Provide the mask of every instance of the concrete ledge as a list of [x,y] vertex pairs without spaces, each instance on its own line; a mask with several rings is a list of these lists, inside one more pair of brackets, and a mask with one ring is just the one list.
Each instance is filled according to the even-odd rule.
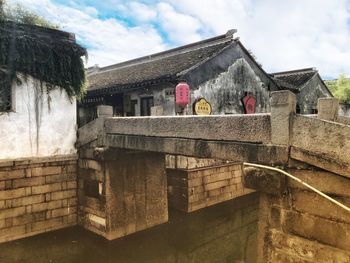
[[[293,169],[287,169],[286,171],[290,173],[294,176],[300,179],[316,188],[321,191],[327,194],[339,196],[343,196],[349,198],[350,198],[350,180],[337,174],[332,173],[321,170],[317,171],[317,170]],[[305,186],[291,179],[288,179],[288,187],[293,189],[308,190]]]
[[349,163],[342,162],[332,156],[330,155],[327,156],[323,154],[311,152],[295,147],[291,147],[290,156],[292,158],[303,162],[323,169],[346,177],[350,178],[350,168],[348,164]]
[[[334,122],[326,121],[318,119],[305,117],[298,115],[293,118],[293,131],[292,146],[316,155],[320,158],[332,160],[332,162],[341,163],[345,165],[345,166],[342,170],[349,174],[350,152],[350,126],[345,125]],[[311,164],[325,169],[326,167],[322,163],[312,162]],[[326,165],[331,167],[331,161]],[[299,160],[304,161],[303,159],[295,158]],[[330,170],[331,171],[338,173],[338,171]],[[342,175],[345,175],[343,171]]]
[[152,137],[144,136],[120,135],[114,135],[108,134],[105,136],[99,136],[99,144],[114,148],[120,148],[145,151],[160,152],[170,154],[193,156],[199,158],[215,158],[233,161],[245,161],[269,164],[288,164],[288,147],[266,145],[249,143],[235,142],[209,141],[190,139]]
[[[141,117],[128,117],[106,118],[105,123],[105,132],[108,134],[117,134],[132,135],[162,137],[175,138],[184,138],[210,140],[250,142],[255,143],[269,143],[271,136],[270,114],[253,114],[251,115],[235,115],[213,116],[191,116]],[[81,139],[79,133],[79,140],[86,141],[83,137]]]
[[270,194],[277,195],[281,195],[285,191],[286,187],[286,180],[285,176],[276,172],[259,169],[251,167],[245,167],[243,175],[243,183],[244,187],[245,187]]
[[76,161],[78,160],[78,154],[72,154],[70,155],[66,155],[48,156],[40,157],[26,158],[10,159],[6,159],[0,160],[0,167],[7,167],[23,165],[35,164],[44,163],[55,162]]
[[338,116],[336,120],[338,122],[345,125],[350,125],[350,117],[342,116]]
[[78,129],[78,139],[77,143],[78,147],[80,147],[93,141],[97,139],[98,135],[99,135],[104,132],[103,127],[104,129],[105,118],[101,117],[100,117],[87,124],[83,126]]

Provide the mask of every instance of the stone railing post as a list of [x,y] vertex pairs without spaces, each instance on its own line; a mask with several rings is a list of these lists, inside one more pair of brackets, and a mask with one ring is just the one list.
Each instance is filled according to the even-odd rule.
[[296,98],[295,94],[287,90],[271,92],[271,143],[277,145],[283,145],[287,146],[290,144],[291,130],[292,126],[291,118],[296,112]]
[[320,119],[331,121],[336,121],[337,117],[338,117],[339,105],[339,100],[335,98],[331,97],[332,98],[319,98],[318,100],[317,107],[318,111],[317,118]]
[[104,105],[100,105],[98,106],[97,107],[97,117],[113,117],[113,108],[112,106]]

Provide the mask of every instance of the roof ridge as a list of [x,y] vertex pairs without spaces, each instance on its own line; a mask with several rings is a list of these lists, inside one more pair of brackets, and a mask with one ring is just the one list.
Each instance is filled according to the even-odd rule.
[[10,20],[6,20],[4,21],[0,21],[0,24],[5,25],[0,27],[0,30],[5,31],[13,32],[18,31],[22,31],[26,33],[27,34],[35,34],[44,37],[56,38],[64,40],[71,42],[75,42],[76,41],[75,34],[59,29],[51,28],[37,25],[20,23],[15,21]]
[[233,39],[233,34],[238,31],[236,29],[228,30],[226,34],[221,35],[206,39],[196,42],[181,46],[171,49],[156,53],[137,58],[115,64],[100,68],[98,66],[87,68],[91,70],[91,72],[87,72],[92,75],[97,73],[106,72],[113,70],[145,63],[158,60],[163,58],[185,53],[203,48],[220,44],[234,40]]
[[309,68],[305,68],[293,70],[285,71],[270,73],[268,74],[273,76],[274,76],[274,77],[278,75],[280,76],[285,75],[290,75],[302,73],[318,72],[318,71],[315,67],[311,67]]

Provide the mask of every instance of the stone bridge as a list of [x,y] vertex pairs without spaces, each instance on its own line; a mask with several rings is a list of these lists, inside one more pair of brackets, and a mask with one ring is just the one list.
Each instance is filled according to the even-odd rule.
[[[198,158],[222,159],[240,165],[245,162],[280,166],[325,192],[336,197],[346,204],[350,204],[350,153],[350,119],[337,115],[338,103],[335,99],[319,99],[318,114],[312,116],[296,115],[296,96],[288,91],[272,92],[270,114],[210,116],[142,117],[110,117],[109,107],[99,107],[97,119],[79,129],[79,179],[80,225],[109,239],[113,239],[163,223],[168,220],[167,205],[167,185],[165,163],[165,155],[192,156]],[[256,171],[256,178],[245,186],[260,191],[261,214],[259,251],[262,262],[292,262],[289,258],[308,261],[331,262],[317,254],[321,250],[339,257],[339,262],[350,262],[350,215],[300,186],[276,174],[262,174]],[[307,244],[309,251],[300,251]],[[291,242],[283,241],[286,237]],[[322,232],[317,226],[322,226]]]
[[[273,93],[271,106],[272,114],[210,116],[150,117],[106,117],[103,112],[99,112],[99,118],[79,129],[79,146],[93,144],[97,151],[112,148],[165,153],[206,158],[217,158],[229,160],[281,165],[288,164],[289,158],[301,161],[349,177],[350,170],[349,166],[350,154],[350,135],[348,118],[338,117],[336,121],[334,115],[337,108],[330,108],[329,103],[333,103],[333,99],[321,99],[320,104],[318,118],[311,116],[296,115],[294,111],[295,102],[293,94],[285,91]],[[334,111],[328,115],[329,110]]]

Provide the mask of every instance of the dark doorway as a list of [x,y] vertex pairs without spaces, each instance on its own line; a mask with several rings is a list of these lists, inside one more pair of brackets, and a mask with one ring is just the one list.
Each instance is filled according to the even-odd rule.
[[105,99],[106,105],[114,106],[113,107],[113,115],[116,116],[124,116],[123,103],[123,94],[114,94],[112,95],[106,95]]
[[136,116],[135,107],[137,104],[137,100],[131,100],[130,103],[130,109],[126,114],[126,116]]
[[141,98],[141,106],[140,104],[141,110],[141,116],[150,116],[151,114],[151,107],[155,106],[154,105],[154,102],[153,97],[147,97],[145,98]]

